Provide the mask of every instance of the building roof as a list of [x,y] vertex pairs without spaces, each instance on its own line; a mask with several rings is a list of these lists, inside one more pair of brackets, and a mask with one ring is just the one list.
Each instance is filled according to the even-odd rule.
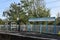
[[29,21],[30,22],[42,21],[55,21],[55,17],[46,17],[44,18],[30,18]]

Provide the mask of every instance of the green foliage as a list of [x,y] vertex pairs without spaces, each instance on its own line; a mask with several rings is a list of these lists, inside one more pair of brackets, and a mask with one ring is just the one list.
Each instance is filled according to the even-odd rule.
[[60,17],[56,18],[56,24],[59,25],[60,25],[60,18],[58,18]]
[[60,36],[60,30],[58,33],[58,36]]
[[57,13],[56,24],[59,25],[60,25],[60,13]]
[[6,24],[5,23],[1,18],[0,20],[0,25],[2,24]]
[[[28,23],[28,19],[31,18],[44,17],[50,17],[50,10],[45,8],[43,3],[45,2],[41,3],[43,1],[39,0],[35,0],[37,1],[33,0],[28,1],[30,0],[22,0],[24,1],[21,0],[21,4],[17,5],[19,4],[13,3],[10,5],[10,9],[7,10],[3,12],[3,15],[7,17],[8,19],[12,20],[17,21],[18,16],[20,19],[20,23],[27,24]],[[42,5],[43,5],[43,6],[42,7]],[[29,15],[26,15],[27,14]]]

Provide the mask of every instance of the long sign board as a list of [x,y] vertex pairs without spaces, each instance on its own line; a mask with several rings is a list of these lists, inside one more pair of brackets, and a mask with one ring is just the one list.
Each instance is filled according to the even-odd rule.
[[55,17],[47,17],[45,18],[30,18],[29,21],[30,22],[42,21],[55,21]]

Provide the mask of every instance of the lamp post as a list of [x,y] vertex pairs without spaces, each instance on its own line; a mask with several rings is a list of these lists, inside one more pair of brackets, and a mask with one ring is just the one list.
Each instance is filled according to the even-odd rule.
[[[17,10],[17,22],[18,28],[18,32],[20,32],[20,19],[18,11],[20,10]],[[20,3],[18,3],[19,8],[20,7]]]
[[20,20],[21,19],[17,18],[17,22],[18,28],[18,32],[20,32]]
[[9,19],[8,20],[8,27],[9,25],[8,30],[11,31],[11,23]]
[[[30,30],[29,21],[26,28],[26,31],[30,31],[29,28]],[[26,14],[25,14],[29,20],[28,14],[29,15],[26,11]]]

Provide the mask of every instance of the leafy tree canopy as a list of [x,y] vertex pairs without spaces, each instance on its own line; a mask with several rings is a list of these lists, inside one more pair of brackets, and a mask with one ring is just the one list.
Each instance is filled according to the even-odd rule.
[[19,18],[21,23],[27,24],[28,23],[28,19],[31,18],[44,17],[50,17],[50,10],[46,8],[45,9],[44,0],[43,1],[39,0],[21,0],[20,2],[22,3],[15,4],[17,3],[13,3],[11,4],[9,9],[3,12],[4,17],[5,16],[10,20],[18,21],[17,20],[17,18]]

